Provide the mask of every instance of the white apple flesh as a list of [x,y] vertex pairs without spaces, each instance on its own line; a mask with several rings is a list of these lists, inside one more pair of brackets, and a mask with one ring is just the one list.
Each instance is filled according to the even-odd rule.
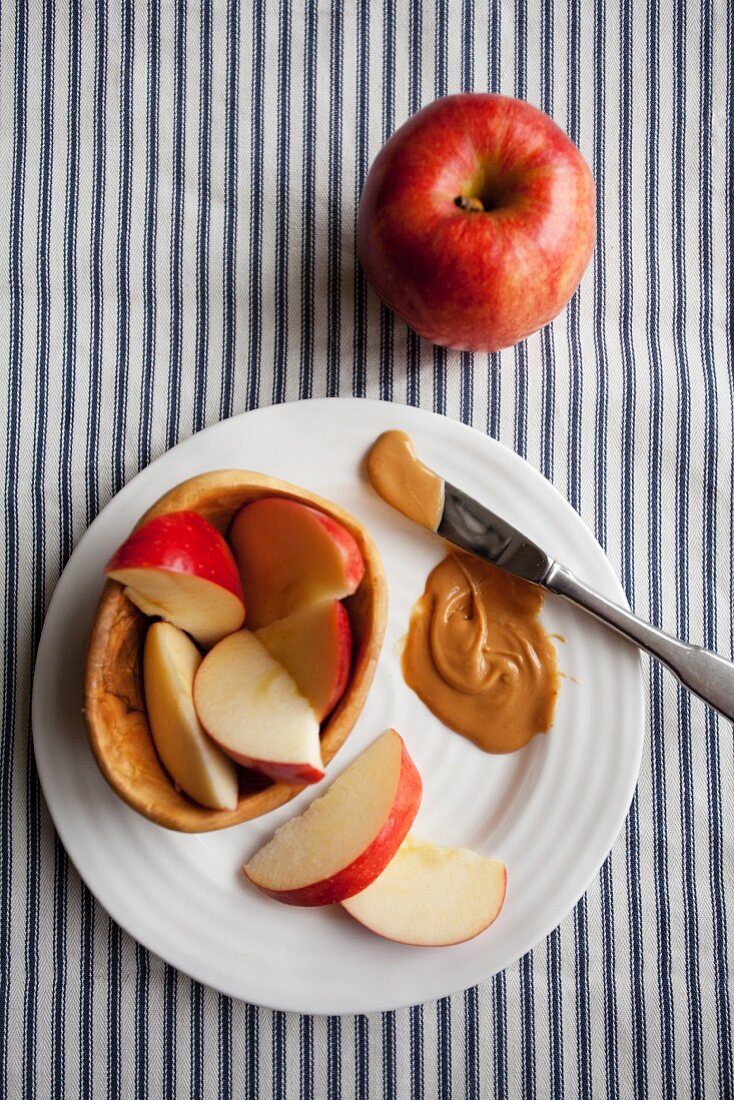
[[196,647],[187,635],[170,623],[158,622],[151,625],[146,636],[143,661],[146,710],[153,740],[160,759],[177,786],[200,805],[215,809],[234,810],[238,800],[238,781],[236,766],[213,742],[201,727],[194,706],[192,693],[194,678],[202,659]]
[[252,632],[241,630],[220,641],[204,658],[195,677],[193,695],[199,719],[210,736],[236,762],[259,771],[273,779],[294,785],[318,782],[325,775],[321,758],[318,720],[309,702],[299,691],[293,679]]
[[363,752],[304,813],[281,826],[270,841],[253,856],[243,868],[246,877],[263,892],[286,904],[312,906],[339,902],[363,890],[384,870],[410,829],[421,801],[422,787],[420,776],[400,736],[393,730],[388,730]]
[[329,600],[303,609],[258,630],[256,634],[272,655],[284,666],[313,707],[320,722],[331,712],[345,691],[349,676],[352,648],[352,633],[347,612],[339,601]]
[[364,576],[364,563],[356,541],[349,531],[331,517],[313,508],[287,498],[268,497],[246,505],[235,518],[229,530],[228,538],[238,565],[248,614],[248,626],[255,630],[303,608],[328,599],[340,599],[354,593]]
[[168,572],[160,569],[143,568],[117,569],[110,576],[124,586],[126,596],[145,614],[152,617],[158,616],[188,632],[205,648],[209,648],[227,635],[239,629],[244,621],[244,607],[241,600],[225,588],[204,578],[190,574]]
[[414,946],[446,946],[466,941],[486,930],[497,917],[504,903],[507,877],[504,864],[464,849],[440,846],[408,837],[381,875],[363,891],[341,902],[348,913],[366,927],[384,938]]

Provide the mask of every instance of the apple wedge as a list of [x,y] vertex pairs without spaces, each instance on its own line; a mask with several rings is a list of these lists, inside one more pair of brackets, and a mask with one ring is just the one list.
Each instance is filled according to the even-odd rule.
[[245,876],[258,888],[277,900],[290,905],[315,906],[342,901],[363,890],[384,870],[405,838],[420,805],[422,788],[420,776],[400,736],[393,730],[388,730],[363,752],[304,813],[281,826],[270,841],[253,856],[243,868]]
[[256,631],[256,635],[264,644],[273,657],[281,663],[293,678],[302,694],[309,700],[320,723],[331,712],[345,691],[349,676],[352,651],[352,634],[348,615],[343,605],[338,600],[330,600],[307,607]]
[[214,743],[203,730],[195,711],[192,693],[194,678],[202,659],[195,645],[185,633],[169,623],[155,622],[149,628],[145,640],[143,665],[146,708],[154,744],[163,764],[179,788],[200,805],[214,809],[235,810],[238,800],[238,780],[236,766]]
[[364,562],[356,540],[338,521],[314,508],[283,497],[267,497],[246,505],[233,520],[228,537],[239,567],[245,601],[248,609],[248,626],[255,630],[303,608],[328,599],[340,599],[355,592],[364,574]]
[[243,765],[257,770],[271,778],[293,785],[315,783],[324,777],[319,738],[319,723],[309,702],[299,691],[293,679],[252,632],[241,630],[220,641],[204,658],[194,680],[193,697],[199,720],[206,731],[228,756]]
[[342,905],[357,921],[382,937],[408,945],[425,946],[446,946],[463,942],[481,933],[494,922],[504,903],[507,878],[505,864],[463,849],[440,846],[408,837],[384,871],[363,891],[343,901]]
[[241,627],[245,617],[245,608],[237,565],[225,540],[213,525],[196,512],[182,511],[158,516],[132,532],[105,566],[106,575],[124,586],[126,596],[147,615],[158,616],[188,632],[204,647],[210,647],[222,638]]

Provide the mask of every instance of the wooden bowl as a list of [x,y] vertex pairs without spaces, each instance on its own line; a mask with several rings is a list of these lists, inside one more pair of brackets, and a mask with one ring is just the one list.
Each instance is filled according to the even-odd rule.
[[[177,789],[158,759],[148,724],[143,691],[142,654],[149,619],[128,600],[118,582],[108,581],[101,595],[89,639],[84,686],[84,710],[90,743],[104,777],[125,802],[155,823],[183,832],[204,832],[228,827],[260,816],[284,804],[304,788],[273,782],[255,772],[240,768],[240,797],[235,811],[202,808]],[[350,680],[343,698],[321,727],[321,746],[324,765],[329,762],[349,735],[363,707],[373,678],[384,635],[387,603],[385,578],[376,545],[361,524],[339,507],[303,489],[262,474],[225,469],[193,477],[164,494],[143,516],[137,526],[159,515],[180,510],[197,510],[225,534],[231,519],[242,505],[265,496],[282,496],[314,506],[339,521],[355,537],[365,561],[365,575],[356,593],[344,601],[351,623],[355,644]]]

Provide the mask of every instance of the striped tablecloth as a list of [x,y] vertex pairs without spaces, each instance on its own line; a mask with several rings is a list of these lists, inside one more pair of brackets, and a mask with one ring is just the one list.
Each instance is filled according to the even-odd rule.
[[[75,542],[113,494],[154,457],[200,428],[258,405],[324,395],[362,395],[426,406],[471,424],[517,450],[556,484],[597,534],[639,613],[692,640],[732,652],[733,392],[732,357],[734,112],[732,108],[734,17],[725,0],[606,0],[380,0],[373,3],[213,2],[4,0],[0,8],[0,334],[3,412],[3,729],[0,750],[0,1097],[308,1097],[729,1096],[733,1095],[731,975],[734,848],[733,731],[658,668],[646,668],[649,722],[638,789],[625,828],[584,899],[544,943],[494,980],[436,1003],[369,1017],[314,1018],[269,1012],[222,997],[169,968],[121,931],[91,897],[56,838],[36,778],[29,729],[29,701],[34,655],[48,599]],[[550,113],[580,145],[598,181],[598,240],[579,293],[551,327],[501,355],[448,354],[420,341],[379,305],[355,262],[355,212],[366,171],[381,143],[411,112],[438,95],[463,89],[496,90],[526,98]]]

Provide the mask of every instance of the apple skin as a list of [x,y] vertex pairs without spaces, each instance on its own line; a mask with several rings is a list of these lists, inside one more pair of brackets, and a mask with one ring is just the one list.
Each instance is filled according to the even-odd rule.
[[[466,93],[439,98],[411,117],[384,145],[370,168],[359,206],[357,239],[359,258],[369,281],[383,301],[420,335],[436,344],[462,350],[491,352],[512,345],[542,327],[560,312],[576,289],[590,257],[595,239],[595,186],[589,169],[574,143],[546,114],[524,101],[489,93]],[[454,201],[483,199],[485,208],[461,209]]]
[[400,772],[397,788],[390,812],[382,827],[369,845],[350,863],[331,876],[295,889],[270,889],[250,873],[248,863],[243,868],[244,875],[262,892],[284,904],[312,907],[337,903],[349,898],[365,889],[381,874],[400,847],[412,826],[422,798],[422,779],[401,738]]
[[180,511],[159,516],[135,529],[109,560],[104,571],[108,576],[121,569],[140,568],[158,569],[173,573],[191,574],[223,587],[244,603],[238,567],[224,538],[211,523],[195,511]]

